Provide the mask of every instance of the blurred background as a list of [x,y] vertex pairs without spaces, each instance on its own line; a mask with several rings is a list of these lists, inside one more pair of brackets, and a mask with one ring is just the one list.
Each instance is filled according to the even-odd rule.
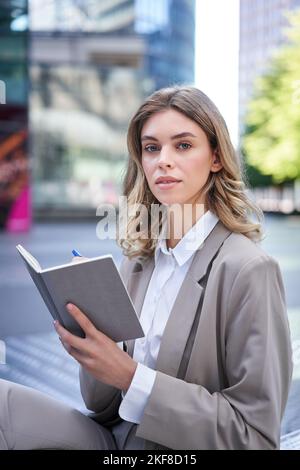
[[96,207],[105,203],[117,205],[127,158],[126,133],[129,119],[146,96],[159,87],[177,84],[194,84],[210,96],[224,115],[234,144],[244,165],[251,194],[265,212],[265,239],[262,247],[279,262],[284,277],[294,356],[293,382],[282,426],[282,448],[300,448],[300,174],[300,0],[0,0],[0,329],[0,377],[37,388],[86,412],[79,393],[76,364],[59,345],[49,315],[14,246],[20,242],[46,267],[69,262],[73,247],[89,257],[111,252],[118,265],[122,254],[113,240],[99,240],[96,233],[97,222]]

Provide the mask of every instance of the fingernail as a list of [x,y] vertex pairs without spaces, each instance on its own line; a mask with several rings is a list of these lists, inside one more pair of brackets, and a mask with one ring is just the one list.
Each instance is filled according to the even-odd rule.
[[71,303],[68,303],[67,306],[68,310],[72,310],[73,306]]
[[54,320],[53,323],[55,327],[57,326],[58,322],[57,320]]

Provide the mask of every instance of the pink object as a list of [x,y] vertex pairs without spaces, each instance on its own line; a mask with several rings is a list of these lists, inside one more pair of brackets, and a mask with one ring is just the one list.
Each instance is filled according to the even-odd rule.
[[32,220],[31,201],[30,187],[27,185],[22,191],[17,199],[13,204],[10,211],[6,224],[6,230],[9,232],[13,232],[28,231],[31,227]]

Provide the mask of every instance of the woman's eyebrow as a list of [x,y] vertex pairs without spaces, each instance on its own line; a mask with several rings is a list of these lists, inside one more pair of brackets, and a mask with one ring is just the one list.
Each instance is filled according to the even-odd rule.
[[[177,134],[171,137],[172,140],[179,138],[188,137],[192,137],[196,138],[197,137],[193,134],[189,132],[183,132],[179,134]],[[153,136],[145,135],[141,137],[141,141],[150,140],[159,142],[158,141],[158,139]]]
[[186,137],[192,137],[196,138],[197,137],[193,134],[189,132],[181,132],[183,133],[177,134],[171,137],[172,141],[174,139]]
[[145,135],[141,137],[141,141],[147,140],[151,140],[159,142],[158,141],[158,139],[152,136],[146,135]]

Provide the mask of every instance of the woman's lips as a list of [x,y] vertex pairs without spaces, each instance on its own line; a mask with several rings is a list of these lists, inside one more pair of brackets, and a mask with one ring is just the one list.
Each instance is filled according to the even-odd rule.
[[156,187],[157,185],[160,189],[165,190],[171,189],[173,188],[181,182],[182,181],[170,181],[168,182],[164,182],[156,183]]

